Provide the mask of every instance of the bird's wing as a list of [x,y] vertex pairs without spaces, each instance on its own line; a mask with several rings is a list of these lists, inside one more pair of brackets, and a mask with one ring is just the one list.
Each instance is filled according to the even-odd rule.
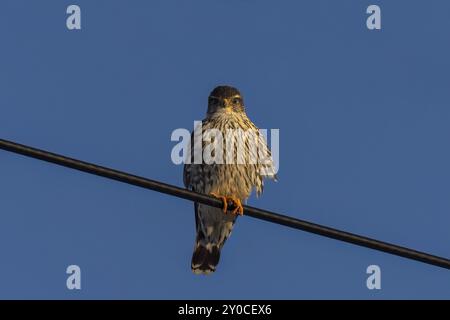
[[[263,192],[264,186],[264,178],[267,178],[276,180],[275,168],[271,153],[266,141],[265,137],[253,123],[249,120],[247,120],[246,123],[250,129],[251,134],[246,140],[246,151],[248,152],[251,159],[256,159],[256,164],[248,164],[248,170],[251,170],[252,174],[252,181],[255,188],[257,196]],[[253,146],[250,144],[254,144]]]
[[194,169],[195,169],[193,164],[194,160],[194,145],[193,141],[194,137],[194,130],[191,134],[191,135],[188,147],[189,149],[188,153],[186,156],[185,162],[183,170],[183,181],[186,188],[191,189],[192,189],[192,176]]

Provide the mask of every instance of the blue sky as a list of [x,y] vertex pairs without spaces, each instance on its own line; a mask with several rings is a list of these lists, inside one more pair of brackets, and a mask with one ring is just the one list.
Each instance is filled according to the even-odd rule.
[[[443,1],[333,1],[329,0],[291,1],[236,0],[148,1],[38,1],[5,0],[0,5],[0,137],[173,184],[182,186],[182,167],[171,163],[171,132],[177,128],[192,128],[194,120],[203,119],[210,90],[218,84],[236,85],[244,95],[249,117],[261,128],[280,128],[280,167],[278,183],[269,182],[261,199],[250,198],[249,204],[450,258],[450,150],[449,146],[450,128],[450,44],[448,40],[450,3]],[[179,199],[0,151],[0,298],[15,298],[232,299],[387,298],[450,298],[450,271],[245,217],[240,218],[223,252],[218,271],[208,278],[192,275],[190,268],[195,229],[192,203]],[[66,7],[74,2],[82,8],[82,31],[69,31],[66,27]],[[377,3],[382,9],[382,31],[369,31],[366,27],[366,7]],[[66,266],[73,264],[81,266],[82,290],[70,292],[66,287]],[[366,289],[366,268],[373,263],[381,267],[382,290]]]

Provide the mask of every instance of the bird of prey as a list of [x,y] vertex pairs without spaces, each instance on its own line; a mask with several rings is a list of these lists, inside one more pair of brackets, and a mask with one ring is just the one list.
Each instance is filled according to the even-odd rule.
[[[270,151],[264,138],[260,133],[258,129],[246,115],[243,98],[239,90],[230,86],[218,86],[209,95],[206,117],[201,123],[201,129],[199,133],[193,132],[191,136],[190,152],[188,156],[192,160],[184,165],[183,179],[186,188],[200,193],[213,195],[223,200],[223,209],[209,206],[199,203],[194,203],[196,227],[197,234],[191,264],[192,271],[196,274],[208,274],[215,271],[220,258],[220,252],[225,242],[230,235],[237,216],[243,214],[243,204],[250,195],[254,188],[259,196],[263,190],[263,178],[276,179],[274,167]],[[213,155],[221,150],[224,158],[228,154],[233,161],[208,163],[203,159],[195,164],[194,157],[196,152],[203,156],[207,143],[205,136],[207,131],[219,130],[224,138],[230,136],[229,132],[237,131],[251,134],[240,134],[231,135],[231,143],[214,144],[211,153]],[[194,134],[200,134],[200,150],[195,150]],[[233,204],[234,210],[228,210],[228,204]],[[214,137],[208,143],[214,142]]]

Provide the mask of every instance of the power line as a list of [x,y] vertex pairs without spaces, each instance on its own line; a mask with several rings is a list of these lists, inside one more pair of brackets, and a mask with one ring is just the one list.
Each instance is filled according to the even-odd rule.
[[[0,149],[23,155],[77,170],[148,189],[219,208],[223,207],[222,201],[214,197],[198,193],[171,185],[109,168],[82,161],[46,151],[23,145],[10,141],[0,139]],[[313,223],[261,209],[249,206],[244,206],[244,215],[278,224],[346,242],[414,260],[448,269],[450,269],[450,260],[445,258],[433,255],[408,248],[377,240]],[[231,203],[229,208],[233,209]]]

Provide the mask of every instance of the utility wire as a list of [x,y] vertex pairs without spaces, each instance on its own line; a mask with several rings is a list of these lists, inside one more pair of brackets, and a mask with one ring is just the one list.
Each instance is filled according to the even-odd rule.
[[[215,207],[223,208],[223,201],[208,195],[198,193],[171,185],[109,168],[82,161],[46,151],[23,145],[10,141],[0,139],[0,149],[23,155],[77,170],[111,179],[144,188]],[[261,209],[249,206],[244,206],[244,215],[278,224],[346,242],[414,260],[448,269],[450,269],[450,260],[445,258],[389,243],[332,228],[302,220]],[[231,203],[229,208],[233,209]]]

